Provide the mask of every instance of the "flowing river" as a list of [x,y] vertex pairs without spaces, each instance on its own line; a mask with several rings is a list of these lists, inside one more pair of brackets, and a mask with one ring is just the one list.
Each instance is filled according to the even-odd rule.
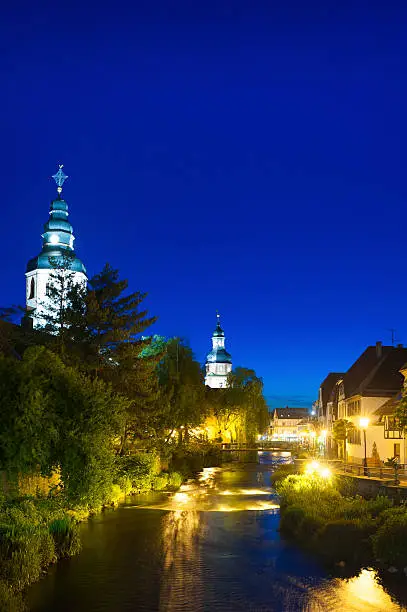
[[317,562],[280,536],[278,499],[270,485],[270,474],[277,462],[284,461],[284,453],[258,452],[257,463],[231,463],[221,468],[208,468],[174,494],[153,493],[130,497],[118,509],[101,513],[81,526],[83,549],[80,555],[57,564],[44,579],[30,588],[26,599],[31,612],[179,611],[190,612],[244,611],[263,612],[331,611],[352,612],[407,610],[403,603],[407,598],[407,578],[405,591],[395,580],[384,588],[374,570],[366,567],[358,575],[348,579],[329,576]]

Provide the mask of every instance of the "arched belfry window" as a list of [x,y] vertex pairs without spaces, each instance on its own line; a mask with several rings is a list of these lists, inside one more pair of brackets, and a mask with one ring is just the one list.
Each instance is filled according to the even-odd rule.
[[34,278],[31,278],[30,284],[29,299],[31,299],[35,297],[35,282]]

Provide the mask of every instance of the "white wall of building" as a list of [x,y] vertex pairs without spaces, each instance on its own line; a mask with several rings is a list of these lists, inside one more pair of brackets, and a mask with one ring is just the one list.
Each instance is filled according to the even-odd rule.
[[[382,423],[378,424],[379,417],[373,413],[387,401],[389,397],[360,397],[361,404],[360,411],[360,415],[345,416],[348,420],[353,422],[355,426],[360,432],[360,444],[347,443],[348,459],[351,462],[362,463],[364,458],[364,438],[363,431],[360,427],[360,417],[367,417],[369,420],[369,425],[366,431],[366,452],[367,458],[372,457],[373,448],[373,444],[376,443],[377,451],[381,461],[385,461],[395,455],[395,444],[399,444],[400,458],[400,463],[405,463],[405,439],[385,439],[384,425]],[[352,398],[345,403],[348,403]]]
[[[32,315],[34,329],[44,326],[45,322],[42,316],[45,311],[50,307],[51,302],[47,294],[47,284],[52,282],[54,269],[37,269],[26,273],[26,305],[28,309],[34,311]],[[83,272],[74,272],[68,271],[67,274],[72,275],[72,283],[81,285],[86,289],[87,277]],[[32,281],[34,279],[34,296],[30,298]]]
[[206,368],[205,385],[206,385],[212,388],[223,388],[227,386],[227,378],[232,369],[232,364],[224,363],[215,363],[207,363]]

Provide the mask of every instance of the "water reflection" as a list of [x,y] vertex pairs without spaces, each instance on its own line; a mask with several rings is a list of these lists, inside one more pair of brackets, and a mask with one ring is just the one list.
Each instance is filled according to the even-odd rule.
[[337,579],[333,579],[325,584],[323,588],[319,587],[311,591],[309,595],[309,603],[306,609],[312,612],[322,610],[320,611],[334,612],[340,608],[345,611],[358,612],[378,612],[402,610],[407,609],[403,606],[397,605],[392,599],[389,594],[385,592],[380,582],[376,571],[372,569],[362,569],[358,576],[345,580]]
[[[347,580],[328,576],[319,564],[296,547],[280,538],[278,500],[270,484],[270,474],[274,464],[286,459],[264,451],[257,464],[246,465],[232,464],[225,468],[205,469],[197,479],[184,484],[178,492],[170,494],[150,494],[130,499],[116,511],[97,516],[82,527],[83,551],[79,556],[57,565],[44,580],[29,590],[29,609],[33,612],[107,612],[111,611],[186,612],[237,612],[241,611],[278,612],[373,612],[405,610],[400,603],[396,603],[383,588],[374,570],[365,568],[355,577]],[[398,592],[400,602],[407,594]]]
[[202,591],[202,565],[200,557],[200,544],[199,539],[200,519],[197,511],[189,511],[177,510],[166,515],[163,520],[163,537],[162,541],[163,553],[163,568],[160,592],[159,609],[163,611],[176,610],[179,602],[189,602],[192,611],[200,608],[200,595]]

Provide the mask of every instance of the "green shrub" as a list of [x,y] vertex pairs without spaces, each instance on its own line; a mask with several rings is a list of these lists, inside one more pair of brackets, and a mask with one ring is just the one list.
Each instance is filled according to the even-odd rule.
[[153,487],[152,485],[153,490],[158,491],[164,490],[167,486],[168,482],[168,475],[168,474],[164,473],[164,472],[154,478],[153,483]]
[[39,546],[39,552],[41,560],[41,567],[46,568],[57,560],[57,556],[55,542],[53,537],[50,532],[45,529],[41,530],[41,534]]
[[216,467],[221,465],[222,461],[222,454],[220,450],[217,446],[210,443],[204,444],[201,443],[198,445],[191,442],[190,444],[174,451],[171,461],[171,467],[184,476],[192,476],[201,471],[206,467]]
[[374,529],[374,522],[370,521],[340,519],[326,523],[318,535],[318,541],[317,545],[320,553],[324,556],[326,560],[333,563],[338,561],[353,562],[358,562],[371,556],[372,550],[369,537]]
[[27,609],[25,605],[21,594],[16,592],[11,588],[10,584],[0,579],[0,610],[3,612],[23,612]]
[[119,478],[127,478],[131,483],[131,491],[147,491],[151,489],[154,478],[160,473],[160,461],[158,455],[154,453],[139,452],[138,454],[117,458],[118,466]]
[[128,495],[132,490],[133,489],[131,480],[128,476],[124,475],[117,477],[117,483],[124,495]]
[[296,537],[301,533],[302,528],[302,524],[305,517],[305,512],[303,508],[294,505],[289,507],[282,513],[280,523],[280,530],[284,533]]
[[341,476],[336,478],[336,486],[339,492],[345,497],[355,496],[357,492],[357,482],[355,478],[348,477],[344,476]]
[[298,472],[296,465],[293,463],[286,463],[288,464],[283,464],[278,467],[271,475],[271,484],[274,485],[290,475],[297,474]]
[[168,482],[168,488],[172,490],[174,490],[178,489],[181,485],[183,481],[183,476],[179,473],[174,471],[169,473]]
[[66,517],[62,519],[56,519],[50,523],[49,530],[54,540],[58,557],[62,558],[72,556],[78,553],[82,549],[77,527],[70,518]]
[[124,497],[125,493],[125,491],[121,488],[119,484],[113,484],[112,487],[111,492],[109,496],[108,503],[112,503],[115,504]]
[[21,590],[39,578],[42,567],[42,560],[39,534],[34,531],[12,529],[7,532],[3,531],[2,536],[1,578],[5,579],[17,589]]
[[392,514],[388,513],[379,527],[376,533],[372,536],[373,550],[376,557],[386,564],[394,565],[401,568],[407,567],[407,513],[403,507],[404,512],[397,512]]

